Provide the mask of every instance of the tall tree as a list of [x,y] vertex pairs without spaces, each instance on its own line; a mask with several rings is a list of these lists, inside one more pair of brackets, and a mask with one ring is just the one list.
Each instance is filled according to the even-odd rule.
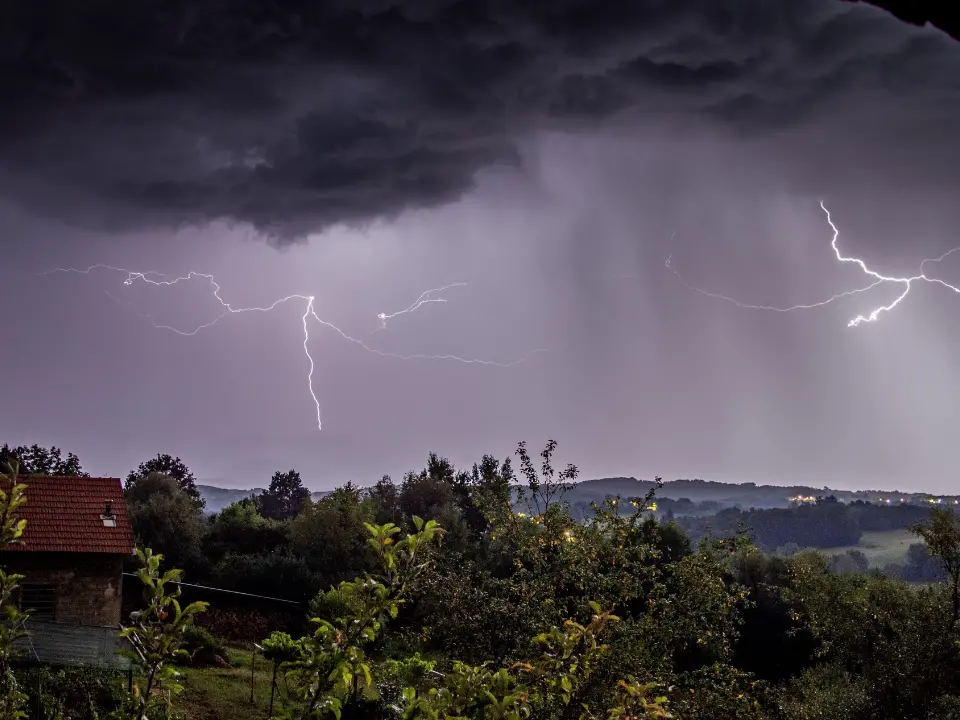
[[208,562],[202,552],[202,544],[209,526],[199,504],[173,477],[159,473],[151,473],[126,486],[125,497],[132,526],[139,547],[149,547],[163,553],[170,563],[184,569],[194,577],[200,577]]
[[168,454],[158,454],[156,457],[141,463],[136,470],[129,472],[125,483],[128,489],[144,478],[152,474],[160,474],[173,478],[181,489],[189,495],[203,507],[205,503],[196,486],[194,475],[179,457],[173,457]]
[[5,473],[10,472],[13,462],[18,463],[20,476],[38,475],[49,476],[89,476],[82,469],[79,459],[74,453],[68,453],[64,459],[61,449],[55,446],[47,448],[34,444],[30,446],[23,445],[15,447],[4,444],[0,449],[0,472]]
[[399,491],[389,475],[384,475],[376,485],[366,491],[366,496],[372,504],[376,515],[376,524],[382,524],[392,522],[399,525],[403,520],[403,514],[399,504]]
[[950,509],[934,507],[927,522],[916,525],[913,529],[916,534],[923,538],[931,555],[939,559],[947,576],[950,587],[951,601],[951,621],[953,626],[960,622],[960,520]]
[[292,469],[285,472],[276,471],[272,477],[269,488],[257,496],[257,505],[260,513],[263,517],[278,520],[288,519],[296,516],[310,499],[309,490],[304,487],[299,473]]

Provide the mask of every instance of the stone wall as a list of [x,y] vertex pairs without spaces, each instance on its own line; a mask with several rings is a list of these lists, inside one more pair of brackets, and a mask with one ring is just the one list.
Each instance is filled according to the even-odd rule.
[[113,555],[70,553],[20,552],[0,553],[0,563],[6,571],[24,575],[23,584],[51,585],[55,588],[56,594],[54,621],[64,623],[81,625],[118,626],[121,619],[122,585],[122,556]]

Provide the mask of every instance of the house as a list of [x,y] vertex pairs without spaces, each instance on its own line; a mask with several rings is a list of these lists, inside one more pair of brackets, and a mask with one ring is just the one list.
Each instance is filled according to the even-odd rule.
[[26,477],[19,480],[26,485],[26,501],[17,511],[17,516],[28,521],[20,542],[0,551],[0,564],[6,571],[21,574],[20,604],[22,609],[32,609],[32,620],[82,626],[118,627],[121,621],[122,567],[124,558],[134,553],[134,541],[120,480],[116,478],[60,477]]

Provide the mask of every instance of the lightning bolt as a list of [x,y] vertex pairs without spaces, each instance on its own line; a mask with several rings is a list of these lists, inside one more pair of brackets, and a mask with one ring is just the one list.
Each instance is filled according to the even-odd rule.
[[419,296],[417,300],[405,309],[392,313],[385,313],[381,312],[377,316],[381,324],[374,332],[386,329],[388,321],[398,316],[410,313],[415,311],[425,304],[432,303],[447,303],[446,299],[442,298],[434,297],[434,293],[438,293],[452,288],[466,286],[465,282],[456,282],[437,288],[426,291]]
[[[115,302],[131,307],[139,316],[149,321],[155,328],[169,331],[185,337],[194,336],[218,323],[227,316],[248,313],[267,313],[286,303],[293,301],[303,302],[302,326],[303,330],[303,349],[309,364],[307,379],[309,393],[315,407],[318,430],[322,430],[321,404],[313,387],[315,364],[309,349],[311,319],[331,330],[345,340],[368,352],[381,357],[405,361],[423,360],[450,361],[465,364],[510,368],[524,362],[536,353],[545,352],[545,348],[538,348],[511,362],[500,362],[454,355],[402,354],[380,350],[349,334],[333,323],[320,317],[315,310],[315,295],[290,294],[262,307],[236,307],[221,297],[221,288],[212,274],[192,271],[185,275],[175,276],[153,271],[140,272],[105,264],[96,264],[84,269],[74,268],[56,268],[41,274],[70,273],[88,275],[96,270],[106,270],[126,275],[122,285],[130,286],[136,282],[159,287],[168,287],[198,279],[206,281],[212,287],[212,294],[222,308],[221,312],[212,320],[190,329],[182,329],[158,322],[152,315],[142,312],[131,302],[117,298],[108,291],[103,291]],[[390,313],[380,313],[376,316],[380,322],[379,330],[384,329],[388,321],[402,315],[414,312],[426,304],[448,302],[436,294],[452,288],[466,286],[463,281],[426,291],[413,303],[404,309]]]
[[927,275],[924,269],[927,263],[939,263],[960,249],[956,247],[935,258],[927,258],[920,263],[918,274],[910,276],[885,276],[873,270],[860,258],[844,255],[838,246],[839,232],[822,200],[820,206],[833,233],[830,245],[838,262],[843,263],[851,263],[857,266],[863,274],[873,279],[870,283],[863,287],[834,294],[824,300],[807,304],[801,304],[790,306],[777,306],[749,304],[721,294],[708,291],[690,284],[672,264],[672,253],[667,257],[665,265],[686,288],[708,297],[725,301],[743,309],[759,310],[783,313],[822,307],[840,299],[862,293],[885,283],[902,286],[902,291],[889,304],[877,306],[867,314],[859,314],[847,323],[847,327],[856,327],[864,323],[876,322],[882,314],[892,311],[906,298],[912,288],[914,282],[921,281],[940,285],[960,295],[960,288],[941,279]]

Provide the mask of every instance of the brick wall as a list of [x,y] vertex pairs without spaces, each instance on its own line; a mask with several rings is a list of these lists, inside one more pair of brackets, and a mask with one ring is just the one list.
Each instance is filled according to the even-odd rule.
[[0,564],[6,571],[25,575],[22,584],[54,586],[56,593],[54,620],[58,622],[81,625],[118,626],[121,619],[122,585],[122,556],[116,555],[68,553],[17,552],[13,553],[0,553]]

